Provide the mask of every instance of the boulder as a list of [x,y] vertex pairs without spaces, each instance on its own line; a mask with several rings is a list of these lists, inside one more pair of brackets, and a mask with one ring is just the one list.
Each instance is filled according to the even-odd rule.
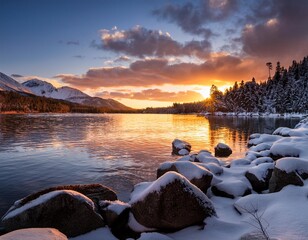
[[48,188],[37,192],[33,194],[29,195],[24,198],[20,200],[16,201],[10,210],[20,207],[44,194],[54,191],[61,190],[70,190],[78,192],[84,195],[89,198],[95,203],[97,203],[102,200],[108,200],[112,201],[117,200],[117,196],[115,192],[111,189],[101,184],[86,184],[82,185],[64,185]]
[[218,165],[220,165],[220,161],[211,154],[210,152],[202,150],[202,151],[199,152],[196,156],[194,162],[207,163],[214,163]]
[[213,186],[212,187],[211,189],[214,195],[233,199],[237,197],[245,196],[251,194],[251,190],[247,184],[240,180],[231,180],[229,181],[224,181]]
[[175,139],[172,143],[172,154],[177,155],[183,156],[184,155],[188,155],[190,153],[191,149],[191,145],[187,142],[177,139]]
[[137,222],[147,228],[157,229],[160,231],[176,231],[189,226],[197,224],[202,224],[205,218],[216,215],[215,210],[211,202],[203,192],[181,175],[175,172],[168,172],[141,191],[140,190],[132,193],[131,200],[131,211]]
[[308,161],[305,159],[291,157],[287,157],[281,159],[277,161],[272,175],[270,179],[269,186],[269,191],[272,192],[278,192],[284,187],[291,184],[292,185],[302,186],[304,185],[303,180],[308,178]]
[[205,193],[211,185],[212,177],[213,179],[213,174],[209,171],[203,167],[196,164],[192,162],[187,161],[185,162],[178,161],[176,162],[166,162],[160,165],[158,169],[157,170],[157,178],[161,177],[163,175],[168,172],[173,171],[178,173],[182,175],[187,178],[190,182],[196,186],[202,191]]
[[101,209],[102,215],[108,226],[110,228],[113,235],[120,239],[135,238],[133,239],[139,238],[140,234],[135,232],[128,226],[130,210],[130,204],[126,203],[117,200],[115,201],[101,201],[99,204]]
[[1,236],[1,240],[67,240],[68,238],[62,233],[56,229],[52,228],[29,228],[27,229],[22,229],[14,231],[11,232]]
[[10,209],[2,218],[2,223],[7,231],[11,231],[23,228],[36,228],[49,227],[58,229],[69,237],[73,237],[104,226],[103,218],[97,213],[93,201],[84,195],[75,191],[69,190],[57,190],[44,194],[33,200],[28,202],[21,206]]
[[257,192],[261,192],[267,189],[268,189],[270,179],[274,168],[274,164],[272,163],[264,163],[257,166],[255,166],[249,169],[245,174],[245,176],[249,181],[252,186],[253,190]]
[[218,143],[215,148],[215,156],[218,157],[227,157],[231,155],[232,153],[232,152],[231,148],[227,145],[222,143]]

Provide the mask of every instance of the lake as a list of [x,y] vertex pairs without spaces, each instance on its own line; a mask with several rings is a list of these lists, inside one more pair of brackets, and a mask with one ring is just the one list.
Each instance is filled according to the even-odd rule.
[[216,117],[203,118],[192,115],[125,114],[38,114],[0,115],[0,217],[12,205],[14,201],[41,189],[55,185],[72,184],[100,183],[110,187],[116,191],[121,200],[127,201],[131,190],[136,183],[155,180],[156,170],[161,162],[177,159],[171,153],[171,143],[176,137],[191,143],[193,152],[203,149],[214,151],[214,147],[219,141],[227,144],[233,149],[233,154],[228,158],[222,159],[227,162],[244,156],[247,149],[247,141],[250,134],[258,132],[263,133],[271,133],[279,126],[293,127],[298,123],[298,119]]

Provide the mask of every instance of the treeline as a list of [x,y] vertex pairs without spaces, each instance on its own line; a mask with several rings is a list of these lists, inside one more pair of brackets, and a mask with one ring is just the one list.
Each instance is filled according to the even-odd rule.
[[41,97],[29,94],[12,92],[6,91],[0,91],[0,112],[15,112],[30,113],[37,112],[41,113],[45,112],[62,113],[103,113],[118,112],[108,108],[102,108],[81,105],[76,103],[73,103],[62,100],[53,99],[51,98]]
[[[229,112],[255,112],[284,113],[293,112],[306,113],[308,110],[308,57],[306,57],[300,62],[293,61],[291,66],[287,68],[282,67],[278,61],[274,70],[273,77],[269,76],[267,80],[257,83],[253,77],[251,81],[246,82],[242,81],[239,83],[235,82],[234,86],[229,88],[225,92],[221,92],[214,84],[211,88],[210,98],[200,102],[179,104],[180,103],[174,103],[172,107],[154,109],[150,108],[146,109],[145,112],[176,113],[187,113],[207,111],[210,112],[216,111]],[[267,63],[269,70],[272,70],[272,63]]]

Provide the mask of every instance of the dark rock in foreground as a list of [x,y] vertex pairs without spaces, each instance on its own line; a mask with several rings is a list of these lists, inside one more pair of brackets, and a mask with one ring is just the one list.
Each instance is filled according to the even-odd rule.
[[172,154],[177,155],[183,156],[184,155],[188,155],[190,153],[191,149],[191,145],[187,142],[177,139],[175,139],[172,143]]
[[168,172],[154,182],[140,193],[136,194],[132,193],[132,198],[131,202],[132,204],[131,211],[138,223],[148,228],[152,228],[164,231],[175,231],[193,225],[202,223],[205,218],[215,215],[215,211],[211,202],[205,194],[187,180],[186,178],[175,172]]
[[104,219],[95,211],[95,204],[87,197],[77,192],[69,190],[58,190],[44,194],[20,207],[9,210],[2,219],[2,223],[7,231],[11,231],[23,228],[45,228],[43,227],[55,228],[67,235],[69,238],[83,234],[100,227],[104,227]]
[[232,150],[231,149],[228,145],[221,143],[219,143],[215,148],[215,156],[218,157],[227,157],[231,155],[232,154]]
[[255,166],[249,169],[245,174],[245,176],[249,181],[252,186],[253,190],[260,193],[261,192],[269,188],[269,181],[273,172],[274,164],[270,163],[264,163],[257,166]]
[[39,197],[40,196],[53,191],[60,190],[72,190],[80,193],[86,196],[92,200],[93,202],[98,203],[98,201],[104,200],[108,200],[112,201],[117,200],[117,196],[115,192],[111,189],[101,184],[83,184],[81,185],[65,185],[48,188],[35,193],[28,196],[16,202],[15,202],[13,207],[16,208],[21,206]]

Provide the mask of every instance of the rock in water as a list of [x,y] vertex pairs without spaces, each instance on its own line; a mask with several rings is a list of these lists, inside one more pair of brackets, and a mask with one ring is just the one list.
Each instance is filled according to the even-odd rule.
[[205,218],[215,215],[215,210],[211,202],[203,192],[191,183],[183,176],[175,172],[168,172],[155,181],[144,190],[136,194],[132,193],[131,204],[131,211],[138,223],[148,228],[156,229],[166,231],[175,231],[193,225],[202,223]]
[[215,156],[218,157],[227,157],[231,155],[232,154],[232,150],[231,149],[228,145],[221,143],[219,143],[215,148]]
[[184,155],[188,155],[190,153],[191,149],[191,145],[187,142],[177,139],[175,139],[172,143],[172,154],[177,155],[183,156]]
[[81,194],[75,191],[67,190],[56,190],[40,196],[33,200],[18,208],[12,209],[7,212],[2,219],[2,223],[7,231],[11,231],[23,228],[36,228],[49,227],[58,229],[69,237],[80,235],[105,225],[103,219],[95,210],[95,205],[92,200]]
[[203,167],[196,164],[192,162],[186,161],[187,162],[182,161],[179,161],[175,162],[166,162],[161,164],[157,170],[157,178],[161,177],[163,175],[167,172],[173,171],[178,173],[182,175],[187,178],[190,182],[196,186],[202,191],[206,193],[207,189],[211,186],[211,182],[213,177],[213,174],[209,171]]
[[29,229],[24,229],[13,231],[4,235],[0,236],[1,240],[67,240],[67,237],[56,229],[50,228],[27,228]]

